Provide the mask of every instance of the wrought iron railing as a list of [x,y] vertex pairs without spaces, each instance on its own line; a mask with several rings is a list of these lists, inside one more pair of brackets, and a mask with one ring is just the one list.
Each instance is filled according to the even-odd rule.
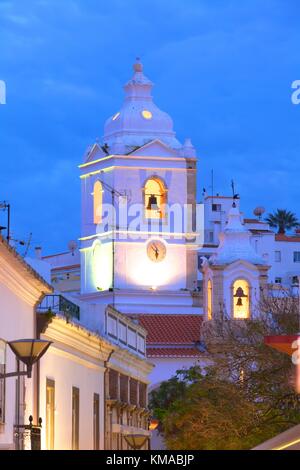
[[61,313],[68,317],[74,318],[78,320],[80,319],[80,307],[72,302],[61,295],[46,295],[41,303],[37,306],[37,311],[42,313],[50,311],[54,313]]

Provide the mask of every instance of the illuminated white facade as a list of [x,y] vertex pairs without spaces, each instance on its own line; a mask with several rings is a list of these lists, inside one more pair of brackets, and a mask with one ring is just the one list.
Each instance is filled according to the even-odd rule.
[[[197,272],[197,250],[188,236],[192,229],[184,222],[184,205],[195,204],[196,184],[196,154],[189,139],[182,146],[174,135],[172,119],[154,104],[151,95],[152,84],[143,73],[139,60],[134,66],[134,76],[125,86],[125,99],[122,108],[106,121],[102,147],[96,142],[87,152],[84,163],[80,165],[82,186],[81,286],[82,299],[115,304],[120,311],[139,312],[146,304],[150,310],[155,312],[158,305],[167,311],[175,305],[180,305],[188,310],[193,308],[193,300],[190,292],[196,288]],[[108,220],[107,213],[112,203],[116,211]]]

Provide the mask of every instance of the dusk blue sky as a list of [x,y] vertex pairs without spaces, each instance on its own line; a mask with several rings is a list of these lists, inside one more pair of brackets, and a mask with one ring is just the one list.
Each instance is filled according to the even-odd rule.
[[[123,84],[132,76],[132,64],[137,56],[141,56],[145,73],[155,84],[153,92],[156,104],[172,116],[179,141],[190,136],[198,153],[198,200],[201,200],[202,187],[210,188],[210,170],[214,168],[216,192],[231,194],[230,181],[235,180],[243,211],[250,217],[255,206],[264,205],[268,212],[278,207],[294,210],[300,218],[299,184],[300,156],[300,107],[291,103],[291,83],[300,77],[300,55],[299,0],[125,0],[0,0],[0,78],[7,84],[7,104],[0,107],[0,200],[7,199],[12,205],[12,227],[15,238],[25,238],[33,231],[33,245],[41,244],[45,254],[65,250],[69,240],[80,236],[80,184],[78,168],[87,146],[103,134],[104,120],[118,110],[123,99]],[[0,225],[5,223],[4,213],[0,212]]]

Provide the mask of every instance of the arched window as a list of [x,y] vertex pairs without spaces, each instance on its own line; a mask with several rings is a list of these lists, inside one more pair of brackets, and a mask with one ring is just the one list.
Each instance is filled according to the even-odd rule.
[[[0,422],[2,425],[5,421],[5,379],[0,379]],[[5,374],[6,370],[6,342],[0,339],[0,374]]]
[[100,181],[96,181],[94,185],[93,197],[94,209],[94,224],[98,224],[102,222],[102,206],[103,192],[102,185]]
[[212,283],[210,279],[209,278],[207,285],[207,314],[208,320],[211,320],[212,318]]
[[237,319],[248,319],[250,316],[250,310],[249,287],[249,283],[245,280],[239,279],[234,282],[233,287],[233,317]]
[[148,219],[161,219],[165,217],[166,192],[166,189],[163,183],[160,179],[154,177],[149,179],[148,179],[146,183],[144,188],[145,202],[145,217]]

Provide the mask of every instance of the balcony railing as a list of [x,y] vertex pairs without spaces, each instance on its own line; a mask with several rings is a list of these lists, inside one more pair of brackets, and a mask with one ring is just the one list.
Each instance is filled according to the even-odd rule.
[[37,311],[43,313],[50,311],[54,313],[61,313],[68,317],[74,318],[80,321],[80,307],[67,299],[61,295],[47,295],[39,305],[38,304]]

